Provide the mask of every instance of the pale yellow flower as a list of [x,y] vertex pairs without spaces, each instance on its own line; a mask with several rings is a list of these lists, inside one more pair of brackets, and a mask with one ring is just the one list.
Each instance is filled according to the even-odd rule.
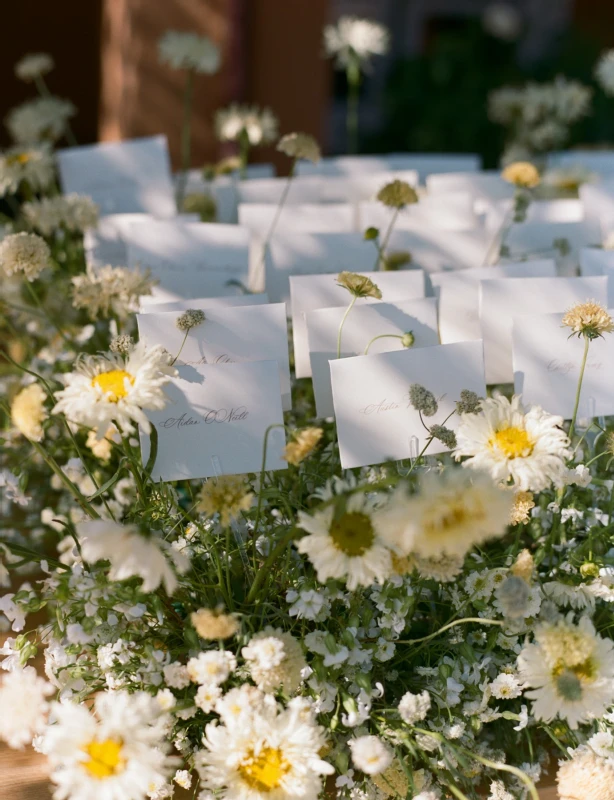
[[381,291],[377,285],[369,278],[363,275],[347,271],[343,271],[337,277],[337,283],[348,290],[351,294],[358,298],[363,297],[372,297],[376,299],[381,299],[382,295]]
[[306,457],[310,455],[317,445],[322,437],[324,431],[320,428],[310,427],[297,432],[293,441],[288,443],[285,448],[283,457],[289,464],[296,465],[300,464]]
[[584,335],[590,339],[596,338],[600,336],[604,333],[609,333],[614,331],[614,322],[606,309],[594,300],[589,300],[583,303],[576,304],[566,312],[562,320],[562,325],[571,328],[572,332],[580,336]]
[[529,162],[518,161],[508,165],[502,172],[502,178],[517,187],[522,188],[535,188],[540,182],[540,176],[538,171],[534,165]]
[[225,613],[220,609],[215,609],[201,608],[189,616],[196,631],[201,638],[208,640],[225,639],[234,635],[238,630],[239,626],[235,617]]
[[[528,549],[523,549],[519,554],[511,569],[513,575],[522,579],[529,583],[531,582],[535,568],[535,563],[532,555]],[[531,493],[522,493],[526,495]]]
[[37,442],[42,440],[44,433],[42,424],[48,417],[44,405],[46,394],[38,383],[33,383],[20,391],[15,397],[11,405],[11,420],[20,433],[29,439]]
[[523,523],[529,520],[531,510],[535,505],[532,493],[527,491],[516,492],[514,499],[514,503],[511,512],[511,517],[510,521],[512,525]]
[[418,196],[416,192],[407,182],[397,179],[384,186],[377,194],[377,200],[388,207],[401,209],[408,205],[418,203]]
[[91,451],[94,456],[104,462],[109,461],[112,453],[112,446],[115,441],[119,441],[119,436],[116,428],[113,424],[108,430],[105,436],[99,439],[95,430],[91,430],[88,434],[86,441],[86,445]]
[[253,495],[245,481],[241,476],[234,476],[230,475],[208,480],[201,489],[198,500],[197,509],[207,515],[219,514],[222,525],[229,525],[232,520],[238,516],[240,512],[248,510],[252,506]]
[[321,157],[320,147],[314,137],[306,133],[294,132],[283,136],[279,141],[277,145],[277,150],[294,159],[305,159],[317,164]]
[[573,758],[562,762],[557,773],[558,794],[561,800],[610,800],[614,800],[614,767],[609,759],[602,758],[587,748],[576,753]]

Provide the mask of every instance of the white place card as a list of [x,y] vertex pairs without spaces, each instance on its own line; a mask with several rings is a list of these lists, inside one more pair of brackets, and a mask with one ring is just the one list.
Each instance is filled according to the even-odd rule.
[[431,175],[427,178],[426,184],[429,195],[438,196],[461,192],[470,194],[474,202],[483,208],[488,207],[499,202],[513,198],[515,188],[502,178],[500,171],[491,170],[478,172],[474,171],[462,172],[442,173]]
[[399,171],[414,170],[418,172],[420,182],[424,183],[428,175],[436,173],[468,172],[481,170],[481,157],[475,154],[403,153],[392,153],[380,155],[344,156],[322,158],[317,164],[307,161],[300,161],[297,166],[298,175],[317,174],[330,176],[349,175],[359,175],[390,170]]
[[238,182],[236,187],[238,196],[239,204],[279,204],[285,193],[284,205],[319,203],[322,199],[322,179],[318,176],[309,176],[293,178],[288,187],[288,178],[284,177],[263,179]]
[[226,287],[229,281],[237,281],[249,289],[249,231],[238,226],[217,224],[164,222],[156,221],[129,225],[124,234],[128,256],[128,265],[147,267],[159,281],[162,288],[177,293],[178,298],[169,296],[169,300],[193,296],[218,296],[237,292]]
[[579,250],[584,247],[601,243],[601,234],[597,225],[586,221],[565,223],[561,222],[526,222],[512,225],[506,237],[505,242],[509,252],[508,257],[514,260],[519,260],[524,257],[558,257],[554,243],[558,241],[566,241],[571,252],[571,256],[577,265]]
[[[403,459],[416,455],[425,445],[428,434],[422,424],[418,413],[409,402],[409,387],[415,383],[420,384],[433,393],[438,400],[439,408],[437,414],[425,420],[427,425],[442,424],[453,410],[463,388],[485,397],[484,372],[482,342],[477,341],[405,350],[364,357],[341,359],[330,362],[333,394],[341,461],[344,469]],[[434,454],[448,450],[440,441],[434,439],[425,454]],[[458,423],[458,417],[455,413],[445,424],[454,431]],[[416,437],[418,450],[411,450],[412,437]]]
[[[410,331],[415,339],[411,349],[439,344],[437,325],[437,301],[433,297],[392,303],[373,303],[352,309],[342,329],[341,357],[361,356],[369,346],[367,358],[374,354],[404,349],[399,337]],[[305,315],[307,325],[310,357],[317,414],[321,419],[334,416],[329,362],[337,358],[337,336],[345,308],[318,309]]]
[[[570,329],[562,326],[563,313],[553,314],[523,314],[513,319],[513,355],[515,392],[522,393],[525,404],[542,406],[547,412],[571,419],[573,412],[584,347],[584,339],[570,335]],[[580,418],[614,415],[614,336],[606,333],[603,338],[596,338],[591,342],[583,380],[578,413]]]
[[[443,230],[460,231],[470,230],[478,226],[479,219],[475,212],[473,200],[469,193],[451,193],[431,196],[425,195],[420,198],[419,202],[408,206],[399,213],[395,220],[394,227],[400,229],[409,228],[410,230],[422,224],[431,225]],[[359,204],[359,229],[363,230],[369,227],[375,227],[380,229],[381,236],[384,237],[395,211],[376,202],[364,202]]]
[[60,150],[57,154],[61,185],[65,193],[75,192],[88,195],[98,204],[102,215],[121,213],[144,212],[160,218],[174,217],[177,213],[166,137],[162,135],[118,142],[109,142]]
[[[480,282],[480,319],[483,336],[486,380],[490,384],[513,382],[512,341],[512,328],[513,318],[521,314],[563,312],[575,304],[591,299],[607,306],[607,277],[578,278],[533,278],[529,280],[518,278],[488,280]],[[539,338],[539,331],[534,331],[535,338]]]
[[[282,208],[276,227],[276,231],[329,232],[350,232],[354,230],[355,214],[353,206],[349,204],[311,204],[303,203]],[[247,228],[254,234],[262,238],[266,237],[278,212],[278,204],[271,204],[248,203],[239,205],[238,214],[239,224]]]
[[[305,313],[323,308],[348,307],[352,297],[348,290],[337,284],[337,275],[320,275],[290,276],[291,300],[291,315],[292,319],[296,378],[311,377],[311,369]],[[418,269],[399,272],[359,272],[374,281],[382,293],[382,301],[371,298],[359,298],[356,302],[355,307],[371,303],[399,301],[424,297],[424,273]]]
[[581,274],[585,276],[603,275],[608,267],[614,267],[614,250],[595,247],[587,247],[580,250],[579,254]]
[[554,260],[544,259],[478,268],[434,273],[429,276],[432,285],[439,294],[439,331],[442,344],[474,340],[482,337],[479,314],[480,281],[485,280],[507,278],[556,277],[556,266]]
[[205,309],[206,318],[204,322],[190,329],[187,334],[177,328],[176,321],[181,311],[141,314],[137,315],[140,338],[163,346],[175,357],[178,353],[177,365],[197,366],[207,364],[233,363],[251,361],[276,361],[279,365],[283,406],[285,410],[291,409],[291,395],[286,311],[284,303],[241,307],[209,307]]
[[[205,180],[202,169],[192,169],[188,171],[185,189],[186,195],[192,193],[211,196],[214,200],[216,208],[215,221],[219,223],[236,224],[238,220],[238,201],[237,187],[238,183],[253,179],[272,178],[275,174],[275,167],[271,164],[264,163],[247,165],[245,178],[241,178],[237,171],[215,177],[211,180]],[[176,186],[179,179],[179,174],[174,175]]]
[[[169,401],[163,410],[145,412],[158,433],[158,451],[152,474],[154,480],[169,481],[258,472],[261,468],[266,430],[273,425],[284,425],[277,362],[262,361],[247,363],[223,364],[204,364],[197,367],[178,367],[179,377],[173,378],[165,388]],[[266,470],[284,469],[288,465],[282,458],[285,441],[284,429],[276,428],[270,431],[267,441]],[[140,432],[143,463],[147,463],[150,452],[150,436]]]
[[261,305],[270,303],[266,293],[257,294],[246,294],[224,297],[212,297],[188,299],[172,301],[159,301],[156,297],[145,296],[141,298],[140,314],[166,312],[180,312],[190,309],[197,309],[201,310],[242,306]]

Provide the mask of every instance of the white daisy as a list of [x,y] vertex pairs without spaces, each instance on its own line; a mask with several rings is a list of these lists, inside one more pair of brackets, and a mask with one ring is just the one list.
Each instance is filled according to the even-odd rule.
[[242,134],[246,135],[251,146],[259,146],[269,144],[275,141],[278,136],[278,120],[270,109],[266,108],[262,109],[252,106],[233,104],[227,108],[217,111],[215,117],[215,128],[218,139],[222,142],[228,141],[233,142],[238,142]]
[[417,695],[410,692],[405,693],[398,704],[398,710],[402,720],[409,725],[413,725],[425,719],[431,706],[431,700],[430,695],[426,690]]
[[0,707],[2,711],[0,715],[0,741],[4,741],[10,748],[19,749],[32,742],[33,737],[41,733],[45,726],[48,709],[47,697],[55,691],[53,687],[43,679],[37,676],[36,670],[32,667],[21,668],[16,666],[0,678]]
[[376,501],[368,498],[362,493],[355,493],[348,498],[343,509],[333,504],[311,514],[299,512],[297,525],[309,534],[295,544],[300,553],[307,554],[317,573],[318,580],[323,583],[330,578],[345,580],[351,592],[359,586],[369,586],[376,582],[383,582],[392,574],[392,554],[381,535],[381,526],[374,512]]
[[268,628],[254,635],[249,642],[248,646],[242,649],[242,656],[247,661],[251,676],[258,687],[265,692],[274,692],[283,687],[285,694],[292,694],[298,689],[302,681],[302,671],[307,666],[301,646],[292,635],[279,629]]
[[489,687],[490,691],[495,698],[500,699],[514,699],[522,695],[522,687],[519,681],[514,675],[506,673],[500,673],[491,683]]
[[525,645],[518,657],[519,674],[526,686],[533,689],[525,694],[534,701],[533,714],[537,719],[549,721],[559,716],[567,720],[573,730],[580,724],[599,717],[614,703],[614,643],[599,636],[589,618],[583,617],[576,626],[569,617],[554,624],[543,624],[536,628],[533,643]]
[[217,703],[215,709],[216,713],[219,714],[224,724],[230,727],[238,722],[240,717],[246,714],[250,714],[260,707],[264,700],[264,695],[262,691],[249,684],[242,684],[240,687],[229,690]]
[[186,69],[202,74],[213,74],[218,71],[221,59],[219,47],[210,39],[205,36],[200,36],[191,32],[167,31],[160,40],[158,45],[160,61],[176,69]]
[[223,800],[316,800],[322,790],[322,775],[332,774],[335,768],[321,759],[319,754],[325,744],[324,729],[316,724],[312,714],[301,707],[281,708],[277,703],[264,703],[247,714],[240,715],[235,725],[229,721],[222,725],[210,724],[205,728],[204,748],[195,754],[195,763],[205,790],[216,791],[216,796]]
[[350,740],[348,743],[351,753],[352,762],[356,768],[367,774],[372,775],[379,774],[388,768],[392,762],[393,758],[393,753],[383,742],[379,737],[371,735],[367,735]]
[[55,177],[55,169],[53,155],[45,148],[35,148],[13,147],[0,154],[0,196],[17,193],[22,183],[26,184],[35,192],[44,191],[50,187]]
[[456,434],[458,445],[455,456],[458,461],[465,456],[471,457],[462,465],[489,472],[496,482],[512,482],[518,490],[542,491],[553,484],[557,487],[564,487],[567,475],[566,459],[570,456],[568,437],[561,428],[563,421],[562,417],[551,415],[535,405],[527,413],[522,405],[520,396],[516,395],[511,402],[503,396],[481,400],[481,411],[476,414],[463,414]]
[[67,128],[67,122],[76,112],[75,106],[69,101],[54,97],[39,97],[33,100],[28,101],[13,109],[8,115],[5,120],[6,127],[16,143],[23,144],[35,144],[46,140],[55,142],[63,136]]
[[175,761],[167,756],[168,745],[165,739],[168,718],[156,700],[147,693],[139,692],[131,695],[124,691],[99,694],[94,701],[94,714],[86,706],[69,703],[54,703],[52,707],[53,724],[49,725],[43,739],[42,750],[48,757],[53,769],[50,779],[59,786],[54,795],[57,800],[125,800],[130,797],[143,799],[151,786],[164,783],[172,772]]
[[189,659],[187,666],[187,672],[190,680],[201,685],[209,685],[207,684],[219,685],[225,682],[236,667],[236,660],[233,654],[229,651],[222,651],[210,650],[201,653],[197,656]]
[[170,355],[159,345],[149,348],[141,341],[126,356],[110,353],[98,356],[84,356],[77,359],[75,371],[62,376],[66,388],[56,393],[57,402],[53,413],[64,413],[69,420],[97,430],[99,438],[103,438],[113,422],[125,433],[132,433],[135,429],[134,422],[138,423],[146,433],[150,431],[150,423],[142,409],[163,409],[167,402],[162,387],[168,382],[169,377],[177,374],[175,369],[169,366]]
[[328,56],[335,57],[337,64],[344,69],[356,59],[363,66],[368,64],[372,56],[387,54],[390,44],[389,30],[383,25],[372,20],[359,18],[354,16],[341,16],[335,25],[328,25],[324,28],[323,35],[325,51]]
[[76,528],[81,544],[81,552],[84,560],[93,564],[100,560],[109,560],[111,567],[108,576],[110,581],[120,581],[136,576],[141,577],[143,581],[142,588],[143,592],[151,592],[163,584],[168,594],[172,594],[177,586],[177,578],[169,562],[170,558],[178,572],[182,573],[188,570],[189,562],[186,556],[168,545],[161,539],[152,537],[147,538],[139,533],[136,527],[122,525],[109,520],[89,520],[77,524]]

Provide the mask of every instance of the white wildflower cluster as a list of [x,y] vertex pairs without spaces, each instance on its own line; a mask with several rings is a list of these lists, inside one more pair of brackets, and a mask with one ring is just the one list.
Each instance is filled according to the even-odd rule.
[[72,304],[77,309],[84,309],[91,319],[107,318],[113,314],[121,320],[138,311],[141,297],[151,294],[154,283],[149,273],[134,269],[106,265],[72,277]]
[[21,187],[25,186],[34,192],[42,192],[51,188],[55,179],[55,165],[53,155],[46,147],[33,148],[16,146],[0,153],[0,196],[17,193]]
[[388,52],[390,36],[389,32],[385,26],[375,21],[351,16],[343,16],[333,25],[327,25],[324,30],[324,47],[327,55],[335,58],[337,65],[345,69],[354,59],[362,66],[367,66],[374,55],[384,55]]
[[64,230],[74,233],[84,233],[87,229],[95,228],[98,222],[99,211],[97,206],[89,196],[74,194],[70,194],[24,203],[23,212],[28,223],[33,229],[46,237],[51,237],[57,230]]
[[260,146],[273,143],[278,137],[278,120],[272,111],[267,108],[260,109],[259,107],[234,104],[227,108],[217,111],[215,117],[215,128],[218,139],[222,142],[238,142],[242,135],[246,137],[250,146]]
[[54,97],[41,97],[22,104],[11,111],[5,119],[6,126],[15,143],[31,145],[46,142],[56,143],[66,134],[68,121],[76,114],[76,107],[69,101]]
[[220,52],[218,47],[207,37],[187,32],[167,31],[159,42],[159,54],[161,62],[168,64],[175,69],[191,70],[197,73],[212,74],[218,71],[220,64]]

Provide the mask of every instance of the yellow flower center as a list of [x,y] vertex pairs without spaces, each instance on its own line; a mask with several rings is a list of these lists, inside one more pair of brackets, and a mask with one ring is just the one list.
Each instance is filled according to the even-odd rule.
[[84,767],[91,776],[97,779],[102,780],[109,778],[121,773],[125,768],[126,762],[122,755],[123,741],[114,739],[108,739],[101,741],[94,740],[83,747],[89,758],[83,763]]
[[251,752],[248,756],[239,766],[239,772],[244,781],[253,789],[259,792],[268,792],[279,787],[283,777],[290,771],[290,765],[285,759],[282,752],[279,748],[264,747],[258,754]]
[[29,162],[31,157],[29,153],[25,152],[20,152],[7,157],[7,163],[12,166],[18,164],[23,165]]
[[368,515],[356,512],[343,513],[338,519],[334,519],[330,528],[330,535],[336,548],[345,554],[352,557],[362,556],[372,545],[375,538],[374,528]]
[[597,666],[591,656],[581,663],[570,667],[561,660],[556,663],[552,670],[552,675],[555,679],[559,677],[564,673],[569,673],[573,675],[579,680],[586,683],[591,683],[595,680],[597,672]]
[[134,377],[124,370],[112,370],[98,374],[92,379],[91,384],[94,387],[100,387],[107,396],[107,400],[116,403],[128,393],[126,386],[126,379],[130,385],[134,384]]
[[525,429],[512,426],[498,430],[491,438],[488,444],[491,449],[497,449],[510,459],[521,457],[528,457],[533,452],[534,444]]

